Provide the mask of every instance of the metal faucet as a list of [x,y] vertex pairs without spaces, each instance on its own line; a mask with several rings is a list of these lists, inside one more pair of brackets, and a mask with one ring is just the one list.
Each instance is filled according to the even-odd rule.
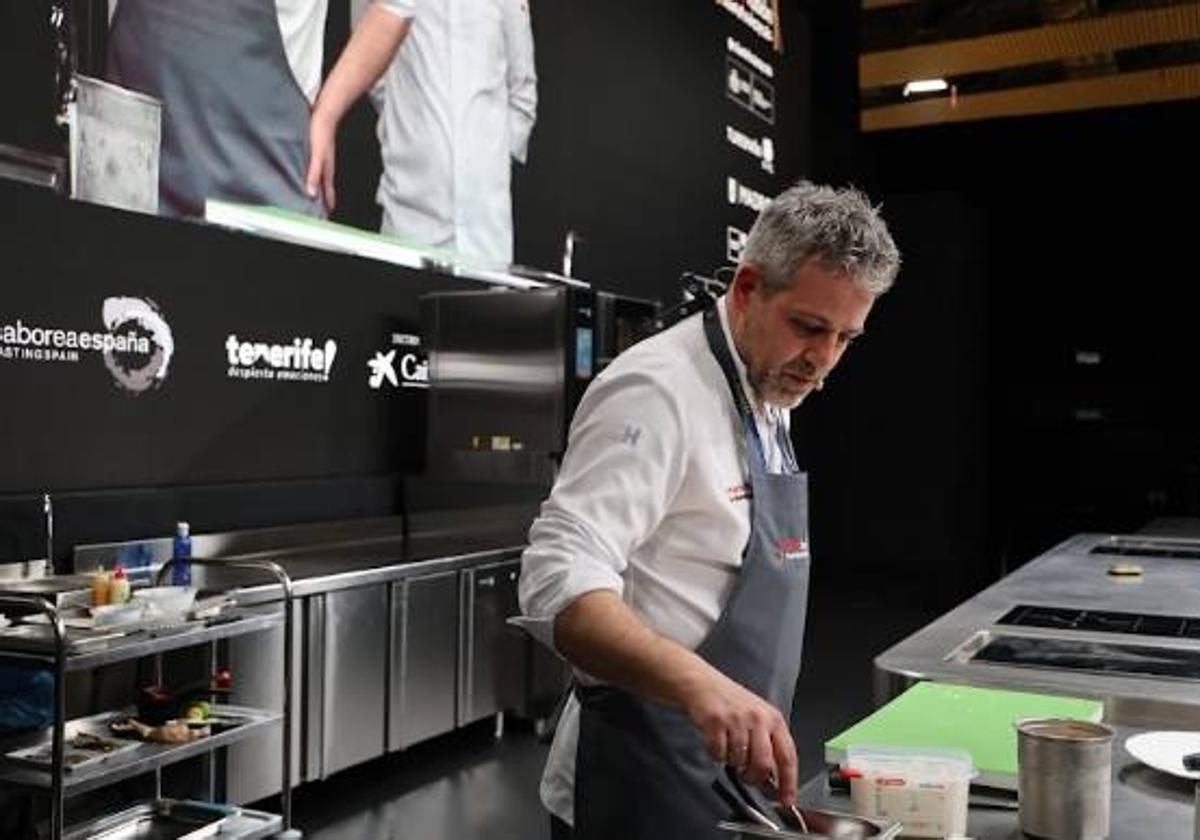
[[53,505],[50,493],[44,493],[42,498],[45,529],[46,553],[46,564],[45,575],[51,575],[55,574],[54,561],[53,544],[54,540],[53,519]]
[[562,275],[565,277],[572,277],[574,252],[576,243],[584,240],[573,230],[568,230],[565,235],[564,240],[564,246],[562,258]]

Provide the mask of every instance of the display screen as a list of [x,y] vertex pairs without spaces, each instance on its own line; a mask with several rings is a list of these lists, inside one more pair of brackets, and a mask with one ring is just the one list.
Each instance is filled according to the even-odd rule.
[[591,327],[576,327],[575,377],[581,379],[590,379],[593,374],[594,342],[593,331]]

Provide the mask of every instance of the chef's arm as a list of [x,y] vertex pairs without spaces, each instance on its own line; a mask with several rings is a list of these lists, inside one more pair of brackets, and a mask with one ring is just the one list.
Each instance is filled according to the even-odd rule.
[[335,203],[334,181],[335,140],[338,123],[349,109],[384,72],[410,30],[412,20],[381,2],[372,2],[362,17],[321,89],[313,108],[310,126],[310,160],[305,184],[310,196],[322,195],[328,209],[332,209]]
[[701,732],[713,760],[741,767],[747,780],[759,784],[771,781],[777,785],[782,803],[789,805],[795,801],[798,767],[795,746],[786,721],[775,707],[718,671],[692,651],[653,631],[612,590],[595,590],[579,596],[555,618],[554,646],[573,664],[590,675],[636,694],[682,710]]
[[510,154],[513,159],[522,164],[526,162],[530,137],[536,120],[537,96],[537,80],[534,56],[534,45],[528,0],[506,0],[503,8],[504,20],[504,37],[507,60],[506,80],[508,89]]

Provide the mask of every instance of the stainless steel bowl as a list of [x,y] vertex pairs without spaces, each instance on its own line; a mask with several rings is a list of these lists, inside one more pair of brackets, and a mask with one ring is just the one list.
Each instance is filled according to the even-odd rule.
[[899,835],[902,826],[898,823],[885,823],[851,815],[817,809],[801,808],[800,812],[809,828],[809,834],[786,829],[777,831],[750,823],[726,822],[719,823],[719,828],[736,838],[774,838],[778,840],[889,840]]

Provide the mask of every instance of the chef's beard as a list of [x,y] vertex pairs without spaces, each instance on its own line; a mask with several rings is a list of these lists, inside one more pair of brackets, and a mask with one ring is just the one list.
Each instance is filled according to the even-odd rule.
[[[765,368],[747,369],[747,378],[752,389],[760,401],[780,409],[788,411],[797,408],[810,393],[817,387],[820,380],[815,368],[800,361],[798,364],[790,364],[784,367],[771,369]],[[785,372],[811,380],[813,385],[798,391],[793,387],[785,386],[786,379]]]
[[[777,367],[770,367],[754,358],[753,350],[765,344],[766,329],[761,312],[752,307],[746,313],[741,329],[742,359],[746,369],[747,380],[758,401],[786,411],[796,408],[814,388],[820,388],[824,382],[816,366],[805,360],[802,356],[796,357]],[[786,372],[808,380],[813,384],[798,392],[785,376]]]

